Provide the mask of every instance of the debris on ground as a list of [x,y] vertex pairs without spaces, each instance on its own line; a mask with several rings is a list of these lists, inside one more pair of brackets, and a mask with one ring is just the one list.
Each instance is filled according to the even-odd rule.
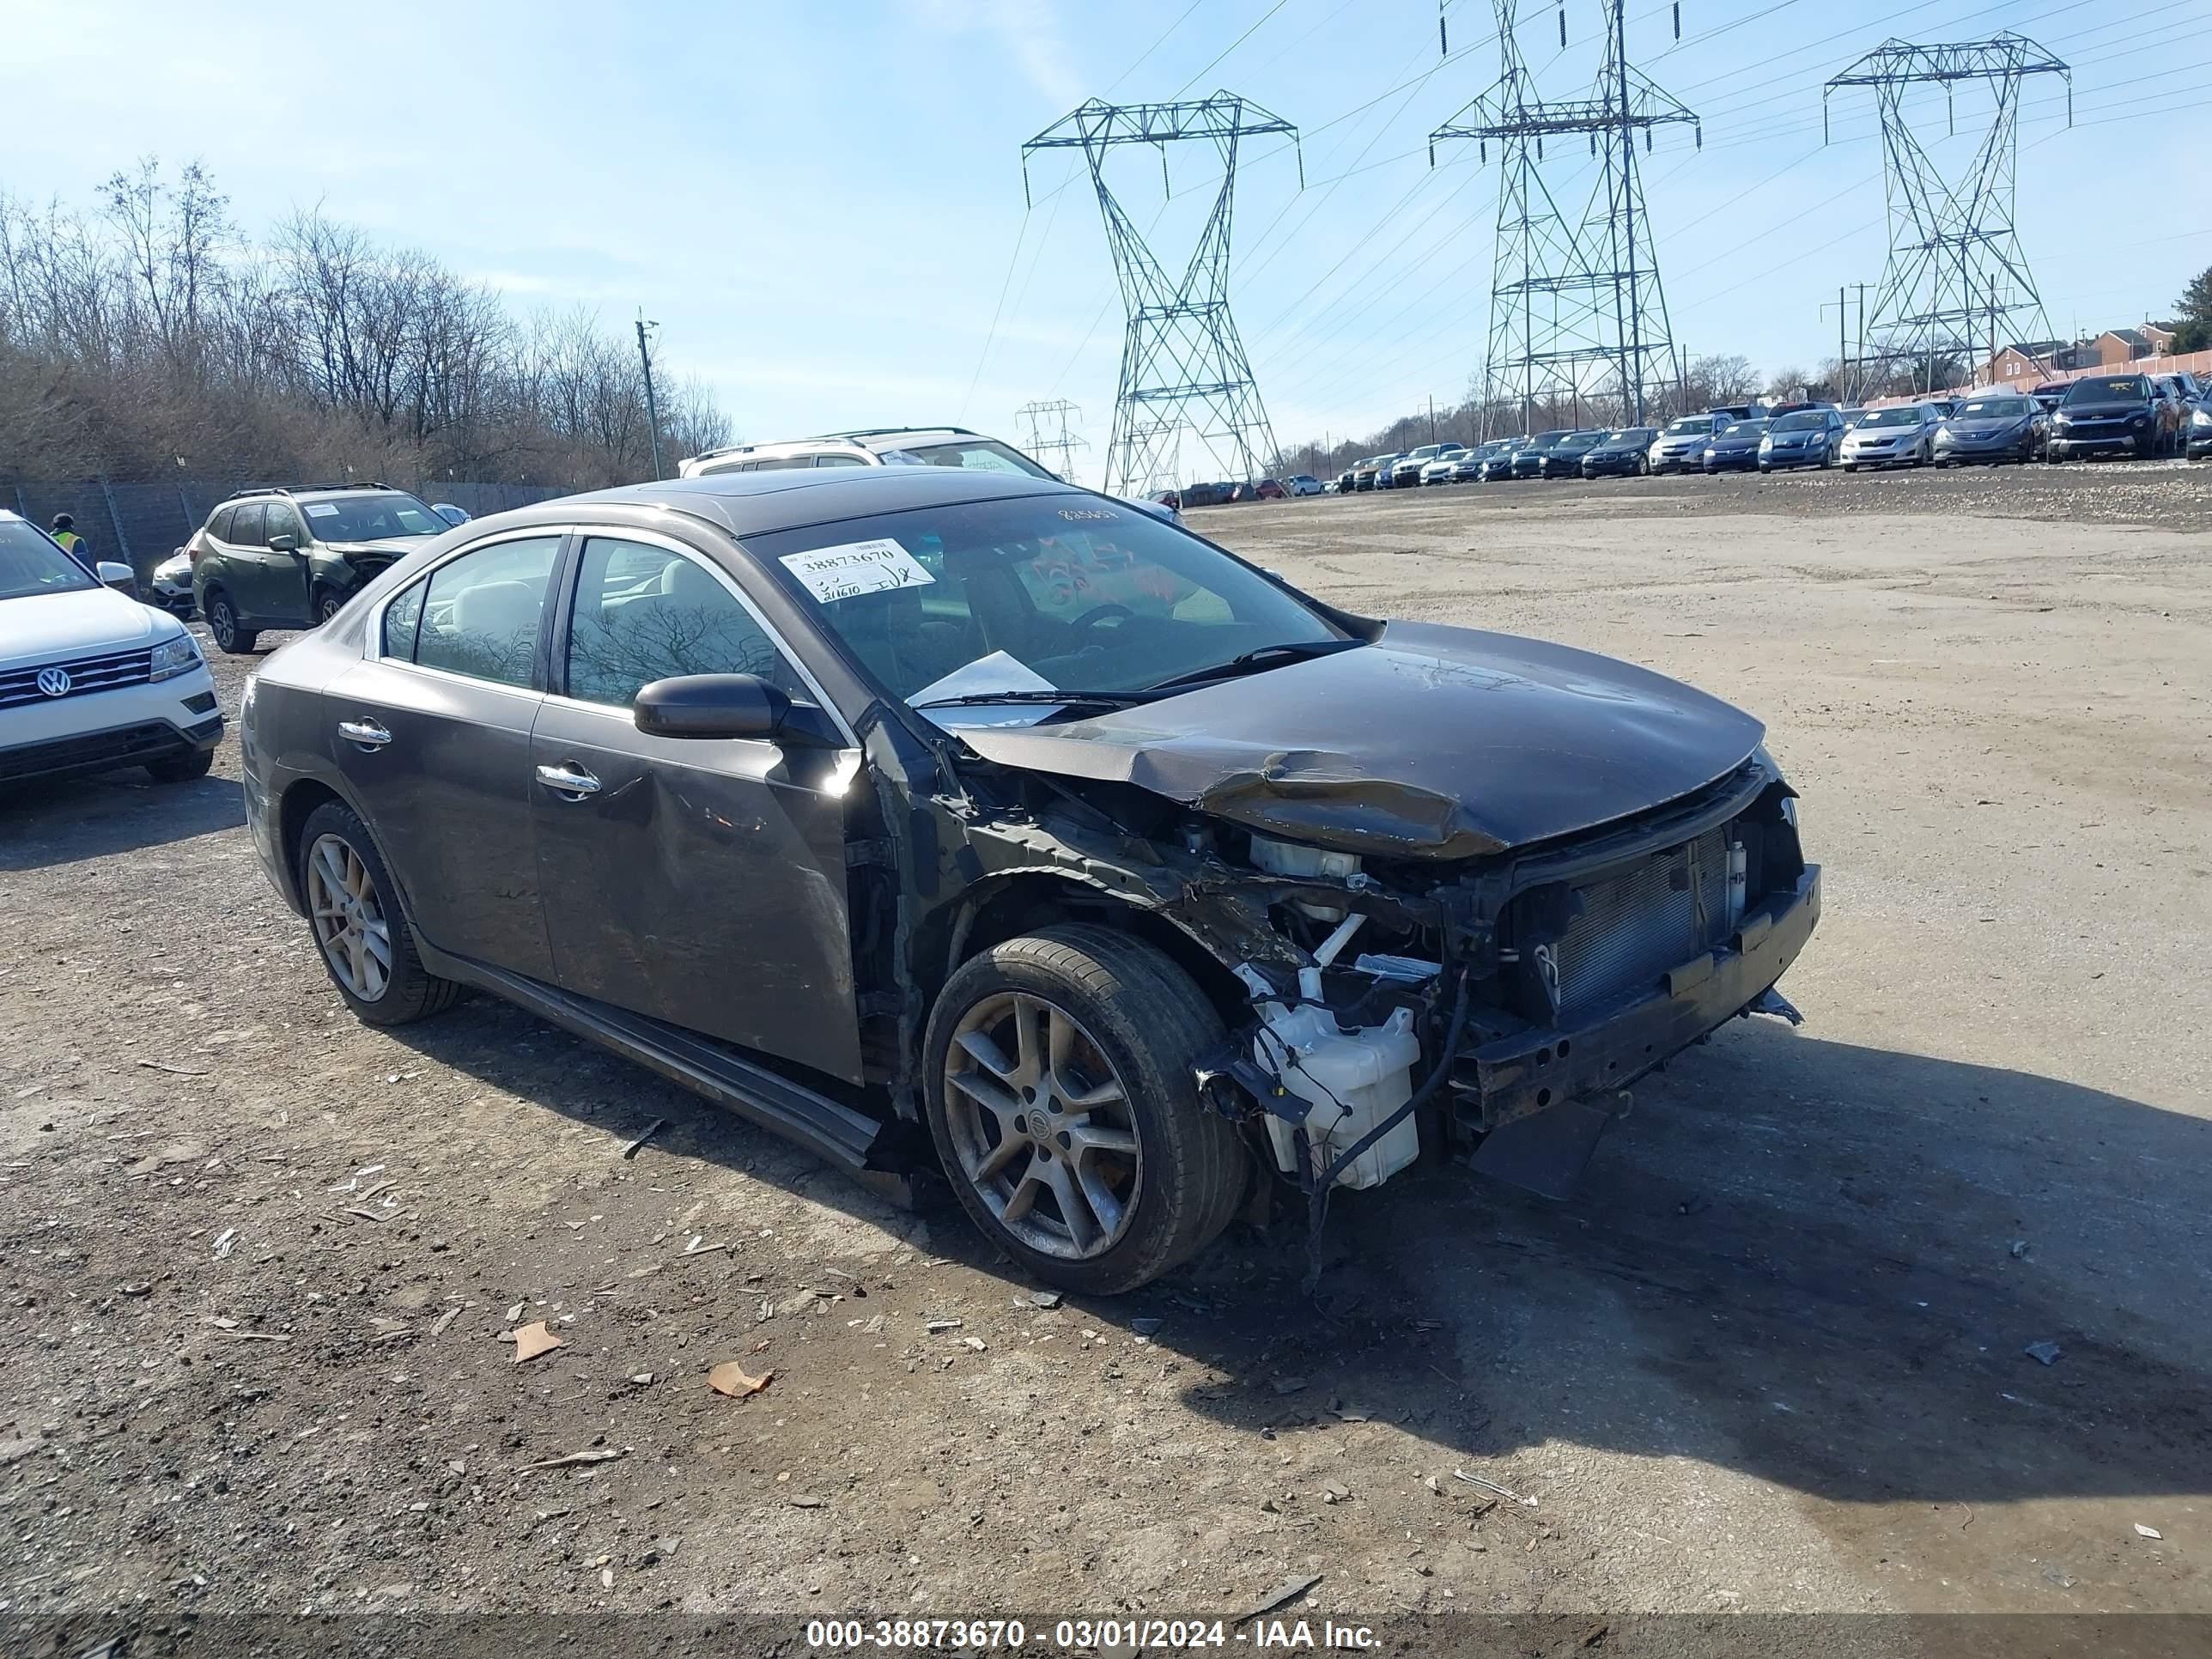
[[926,1322],[925,1330],[933,1334],[946,1333],[961,1328],[964,1322],[957,1318],[945,1317],[929,1320]]
[[2139,1522],[2135,1524],[2134,1530],[2138,1535],[2148,1540],[2162,1540],[2163,1534],[2157,1528]]
[[1538,1507],[1537,1499],[1521,1495],[1501,1485],[1481,1476],[1469,1474],[1455,1468],[1453,1472],[1455,1478],[1501,1498],[1532,1509]]
[[562,1339],[550,1330],[545,1322],[541,1320],[514,1330],[510,1334],[516,1347],[513,1363],[520,1364],[565,1345]]
[[1232,1620],[1232,1625],[1241,1625],[1277,1610],[1308,1593],[1322,1582],[1322,1574],[1295,1575],[1285,1578],[1257,1603]]
[[2032,1342],[2024,1348],[2024,1353],[2046,1367],[2054,1365],[2061,1357],[2062,1349],[2057,1342],[2046,1340]]
[[1040,1309],[1050,1310],[1060,1307],[1063,1299],[1060,1292],[1048,1290],[1038,1290],[1029,1292],[1026,1298],[1030,1304]]
[[228,1257],[234,1247],[237,1234],[236,1228],[228,1228],[216,1237],[213,1243],[213,1255],[215,1259],[220,1260]]
[[594,1447],[521,1466],[524,1470],[539,1470],[602,1462],[620,1459],[627,1454],[629,1448]]
[[1150,1337],[1155,1334],[1164,1327],[1164,1320],[1156,1317],[1140,1317],[1132,1319],[1128,1324],[1133,1334],[1141,1337]]
[[1298,1376],[1279,1376],[1272,1379],[1270,1385],[1273,1392],[1279,1395],[1286,1395],[1298,1392],[1307,1387],[1307,1378]]
[[708,1384],[714,1391],[729,1397],[740,1398],[759,1393],[769,1386],[775,1374],[772,1370],[756,1377],[748,1373],[738,1361],[732,1360],[720,1363],[710,1368],[707,1374]]
[[620,1156],[623,1160],[630,1160],[668,1124],[666,1118],[656,1118],[644,1131],[627,1143],[623,1148]]

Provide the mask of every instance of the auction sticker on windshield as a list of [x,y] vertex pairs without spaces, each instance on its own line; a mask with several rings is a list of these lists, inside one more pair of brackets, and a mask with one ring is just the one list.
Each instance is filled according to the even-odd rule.
[[933,584],[934,577],[893,538],[877,538],[783,556],[781,562],[816,599],[824,603],[898,588]]

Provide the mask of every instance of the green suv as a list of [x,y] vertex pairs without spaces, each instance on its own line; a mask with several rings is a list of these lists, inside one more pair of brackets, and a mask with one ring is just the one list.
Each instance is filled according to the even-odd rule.
[[261,488],[242,491],[219,506],[186,545],[195,600],[218,647],[228,654],[251,652],[263,629],[295,629],[319,626],[386,566],[450,527],[447,520],[410,494],[377,483],[367,485]]

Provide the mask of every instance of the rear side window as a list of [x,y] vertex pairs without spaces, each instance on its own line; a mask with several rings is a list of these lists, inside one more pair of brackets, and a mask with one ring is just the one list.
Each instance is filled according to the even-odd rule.
[[494,543],[446,563],[395,600],[386,614],[386,654],[473,678],[522,688],[531,686],[541,620],[561,537],[556,534]]
[[867,465],[861,458],[840,453],[822,454],[816,458],[814,464],[817,468],[848,466],[859,466]]
[[264,504],[255,503],[236,507],[231,533],[224,538],[235,545],[250,547],[264,545],[265,508]]
[[218,509],[209,522],[208,533],[216,539],[228,541],[232,538],[232,528],[236,509],[227,506]]

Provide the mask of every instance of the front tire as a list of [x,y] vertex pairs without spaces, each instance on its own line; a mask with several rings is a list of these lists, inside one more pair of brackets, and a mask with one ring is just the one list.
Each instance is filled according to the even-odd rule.
[[319,590],[313,607],[313,622],[318,628],[327,623],[338,613],[344,602],[342,597],[325,590]]
[[217,589],[210,592],[204,609],[209,628],[217,647],[227,654],[249,654],[255,649],[258,631],[241,627],[234,603],[226,592]]
[[1219,1042],[1224,1027],[1190,976],[1153,946],[1102,926],[1068,925],[1014,939],[978,953],[952,975],[933,1010],[924,1044],[928,1125],[951,1187],[979,1230],[1039,1279],[1079,1293],[1115,1294],[1137,1288],[1195,1256],[1228,1224],[1244,1194],[1251,1162],[1232,1125],[1199,1100],[1194,1076],[1201,1056]]
[[349,807],[332,799],[314,809],[303,827],[299,843],[298,877],[314,939],[332,983],[359,1019],[373,1026],[397,1026],[444,1011],[459,1000],[463,987],[430,974],[422,964],[398,890],[367,826]]

